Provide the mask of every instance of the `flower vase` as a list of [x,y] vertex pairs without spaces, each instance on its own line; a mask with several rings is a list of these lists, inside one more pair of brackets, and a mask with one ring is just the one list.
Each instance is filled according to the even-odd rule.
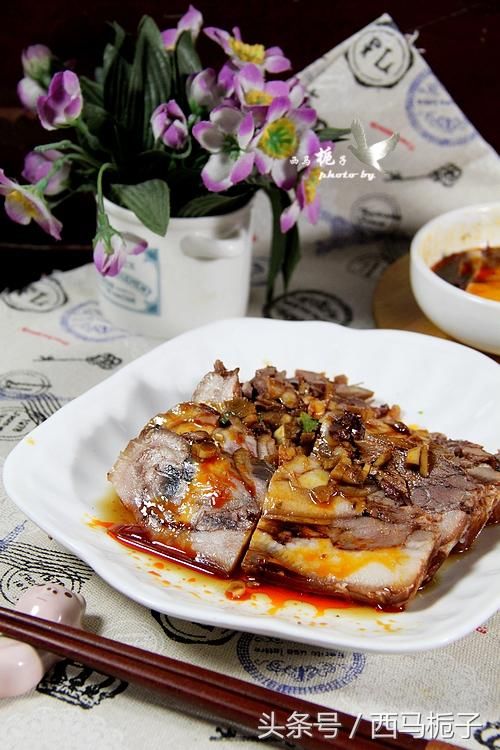
[[252,239],[251,221],[252,211],[251,203],[233,212],[217,216],[170,219],[166,234],[162,237],[148,230],[132,212],[104,199],[105,209],[112,227],[125,235],[131,235],[147,242],[147,249],[139,255],[129,255],[123,268],[117,276],[99,276],[99,290],[101,310],[108,321],[133,333],[167,339],[191,329],[219,319],[244,316],[247,308],[250,286]]

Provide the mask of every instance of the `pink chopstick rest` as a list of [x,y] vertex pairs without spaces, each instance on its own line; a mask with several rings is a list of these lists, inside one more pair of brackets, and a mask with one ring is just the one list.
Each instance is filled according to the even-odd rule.
[[[10,638],[0,637],[0,698],[13,697],[30,691],[39,683],[43,676],[61,657],[45,651],[39,651],[29,645]],[[32,587],[24,592],[16,604],[15,609],[30,615],[74,627],[80,627],[86,606],[85,599],[80,595],[58,584],[45,584]]]

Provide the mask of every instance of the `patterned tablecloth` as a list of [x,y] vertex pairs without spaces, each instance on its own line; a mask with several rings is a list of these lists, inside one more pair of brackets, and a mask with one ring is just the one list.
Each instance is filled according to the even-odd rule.
[[[374,282],[383,268],[409,246],[405,232],[443,210],[498,195],[500,169],[497,157],[471,126],[430,71],[414,46],[384,17],[312,65],[303,75],[317,95],[320,111],[337,125],[348,123],[356,114],[371,124],[370,141],[388,128],[401,130],[403,145],[393,157],[391,174],[368,181],[358,177],[328,179],[326,207],[316,228],[305,232],[305,257],[288,295],[276,302],[268,313],[273,316],[317,317],[360,327],[372,326],[370,308]],[[225,673],[313,700],[331,714],[336,709],[372,719],[376,735],[382,722],[391,728],[395,722],[419,735],[438,736],[468,748],[500,747],[500,697],[498,677],[500,619],[498,615],[459,642],[435,651],[404,656],[387,656],[322,649],[190,623],[151,612],[114,591],[89,568],[21,515],[0,486],[0,604],[13,605],[23,590],[35,583],[55,580],[83,593],[88,603],[87,627],[104,635]],[[20,293],[3,293],[0,297],[0,456],[5,457],[19,439],[68,401],[159,342],[114,329],[100,315],[91,266],[44,278]],[[252,747],[260,744],[221,726],[174,713],[160,697],[65,660],[55,667],[30,695],[0,702],[0,746],[2,750],[51,749],[55,746],[77,750],[132,750],[138,747],[223,748]],[[258,222],[250,313],[261,314],[266,264],[267,221],[265,217]],[[302,729],[293,721],[282,732],[292,744]]]

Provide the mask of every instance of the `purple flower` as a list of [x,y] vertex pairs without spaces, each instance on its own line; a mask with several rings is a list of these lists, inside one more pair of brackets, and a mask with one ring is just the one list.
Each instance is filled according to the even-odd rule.
[[173,50],[179,37],[183,31],[190,31],[194,40],[196,39],[200,32],[203,22],[203,18],[201,13],[191,5],[190,5],[188,10],[178,23],[176,28],[167,29],[161,33],[162,40],[164,45],[167,50]]
[[5,196],[5,210],[9,218],[15,222],[26,226],[33,220],[45,231],[59,241],[62,224],[54,217],[43,199],[32,186],[23,186],[5,176],[4,171],[0,168],[0,195]]
[[252,63],[271,73],[280,73],[290,69],[291,65],[289,60],[285,57],[280,47],[272,47],[267,49],[261,44],[248,44],[242,41],[239,28],[235,27],[231,36],[227,31],[213,27],[208,27],[203,31],[208,37],[220,45],[226,53],[231,59],[235,66],[239,68],[248,63]]
[[188,80],[187,89],[188,98],[190,105],[193,110],[204,108],[211,110],[215,107],[220,105],[225,99],[231,95],[233,90],[234,72],[227,71],[228,66],[223,66],[218,76],[213,68],[208,68],[201,71]]
[[[35,151],[29,152],[25,158],[22,176],[30,183],[35,184],[45,178],[54,167],[54,162],[62,158],[63,154],[56,150],[52,149],[47,151],[39,152]],[[47,195],[56,195],[66,189],[70,171],[70,167],[68,163],[63,163],[50,178],[43,192]]]
[[45,129],[52,130],[62,127],[72,126],[82,112],[83,102],[78,76],[71,71],[65,70],[54,75],[50,83],[47,95],[41,97],[38,101],[38,113],[41,123]]
[[306,90],[302,84],[299,78],[295,76],[286,82],[289,88],[288,97],[293,108],[297,108],[304,104],[310,105]]
[[234,75],[234,82],[235,92],[243,109],[252,111],[256,120],[261,123],[265,118],[270,105],[277,97],[287,97],[292,108],[298,107],[304,99],[303,88],[294,79],[291,83],[277,80],[269,82],[265,81],[263,70],[253,63],[247,63]]
[[172,99],[168,102],[158,106],[153,113],[151,119],[151,124],[154,136],[156,140],[161,139],[166,146],[177,151],[182,150],[188,139],[188,130],[186,118],[183,112],[175,100]]
[[98,271],[104,276],[115,276],[119,274],[125,263],[128,255],[137,255],[145,251],[147,247],[147,243],[132,235],[114,232],[106,237],[97,235],[94,245],[93,260]]
[[37,81],[43,80],[50,72],[53,55],[50,49],[44,45],[40,44],[28,46],[22,53],[22,62],[24,75]]
[[238,69],[228,60],[223,66],[219,72],[218,77],[218,83],[224,88],[226,97],[232,96],[234,92],[234,81],[235,73]]
[[320,201],[317,192],[317,188],[321,178],[321,170],[318,166],[313,167],[311,166],[301,173],[299,182],[296,188],[296,197],[289,207],[283,211],[280,221],[281,231],[286,232],[294,226],[299,217],[300,213],[304,214],[309,222],[313,224],[317,223],[320,213]]
[[[263,126],[254,140],[253,145],[256,149],[255,164],[260,174],[270,174],[275,183],[281,188],[287,190],[292,188],[297,180],[298,171],[296,164],[307,157],[310,159],[320,148],[320,141],[311,128],[316,123],[317,115],[315,110],[307,106],[291,109],[291,103],[288,97],[277,97],[270,105]],[[295,157],[295,163],[291,163],[291,157]]]
[[212,154],[201,173],[204,184],[209,191],[216,192],[223,191],[247,178],[252,171],[254,165],[255,153],[248,149],[254,134],[254,121],[251,113],[245,114],[231,106],[224,105],[213,110],[210,115],[210,121],[201,121],[193,127],[193,135],[205,149]]
[[47,91],[35,81],[28,77],[24,77],[19,82],[17,86],[17,94],[23,106],[30,111],[36,111],[38,101],[42,96],[46,95]]

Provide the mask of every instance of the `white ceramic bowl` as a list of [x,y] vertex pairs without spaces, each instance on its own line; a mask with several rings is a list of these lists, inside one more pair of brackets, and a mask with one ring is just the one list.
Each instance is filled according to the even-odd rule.
[[459,289],[442,279],[431,270],[431,266],[444,257],[460,251],[479,247],[500,246],[500,202],[465,207],[440,215],[423,226],[413,238],[410,255],[410,275],[412,289],[418,303],[425,315],[441,329],[463,343],[494,354],[500,354],[500,302],[485,299]]

